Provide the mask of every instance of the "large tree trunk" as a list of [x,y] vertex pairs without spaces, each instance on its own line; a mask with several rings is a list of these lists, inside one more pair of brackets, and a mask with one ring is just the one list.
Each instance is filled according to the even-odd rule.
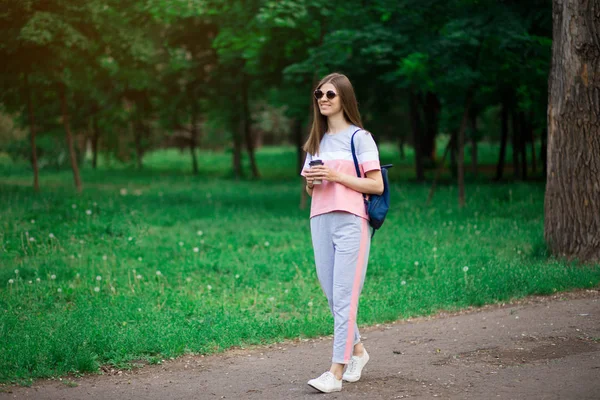
[[143,167],[143,150],[142,141],[144,129],[144,125],[141,120],[137,120],[134,125],[134,142],[136,154],[136,163],[137,169],[141,170]]
[[410,99],[409,101],[411,126],[413,138],[413,143],[415,155],[415,159],[416,177],[417,181],[423,181],[424,177],[423,156],[421,144],[422,143],[421,120],[420,120],[417,96],[413,89],[410,92]]
[[30,130],[30,134],[31,156],[32,167],[34,175],[34,191],[39,193],[39,172],[37,156],[36,137],[35,114],[34,116],[33,104],[31,94],[31,88],[29,82],[29,76],[27,73],[25,76],[26,91],[28,112]]
[[249,108],[248,87],[249,84],[247,76],[243,73],[242,78],[241,93],[242,97],[243,125],[243,130],[252,173],[253,178],[258,179],[260,176],[255,157],[255,145],[251,129],[251,117]]
[[519,138],[520,136],[519,144],[520,148],[519,152],[520,154],[520,158],[521,176],[523,180],[528,180],[528,173],[527,150],[527,142],[529,139],[530,133],[528,130],[528,123],[526,120],[524,112],[518,112],[519,120]]
[[504,102],[503,100],[501,108],[501,137],[500,150],[498,162],[497,167],[495,180],[500,181],[503,177],[505,160],[506,156],[506,150],[508,138],[508,112],[505,100]]
[[233,127],[232,132],[233,145],[232,164],[234,178],[237,179],[243,178],[243,172],[241,159],[242,145],[242,132],[244,128],[244,122],[243,117],[239,116],[236,117],[237,126]]
[[73,174],[75,186],[77,191],[80,192],[82,191],[82,187],[77,160],[74,147],[73,139],[70,127],[65,85],[61,83],[59,86],[59,95],[61,103],[61,108],[63,123],[65,129],[67,142]]
[[548,121],[548,169],[545,199],[545,238],[552,255],[587,262],[600,262],[600,172],[600,0],[579,1],[575,0],[553,0],[553,49],[549,88]]

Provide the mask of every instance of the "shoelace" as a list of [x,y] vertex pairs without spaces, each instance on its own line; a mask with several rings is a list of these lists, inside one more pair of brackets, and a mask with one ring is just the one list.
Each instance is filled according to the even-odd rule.
[[352,356],[349,364],[347,368],[347,371],[352,374],[354,373],[358,365],[358,358],[353,357]]
[[327,373],[323,373],[319,378],[319,380],[324,381],[333,381],[334,379],[334,378],[333,374],[326,372]]

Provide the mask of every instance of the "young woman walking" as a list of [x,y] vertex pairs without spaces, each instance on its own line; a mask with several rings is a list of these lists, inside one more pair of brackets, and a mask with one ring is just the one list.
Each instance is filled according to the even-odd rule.
[[[363,286],[368,260],[372,230],[369,224],[362,194],[382,194],[384,186],[380,168],[378,149],[371,135],[363,128],[353,87],[345,75],[334,73],[322,78],[314,93],[313,106],[314,111],[313,122],[309,138],[304,147],[307,157],[301,175],[306,178],[306,191],[312,198],[310,217],[311,233],[318,279],[327,298],[334,320],[334,338],[332,364],[330,370],[307,383],[321,392],[332,392],[342,390],[342,380],[353,382],[360,380],[362,370],[370,358],[361,341],[356,322],[359,296]],[[357,177],[351,150],[351,139],[355,131],[354,144],[362,178]]]

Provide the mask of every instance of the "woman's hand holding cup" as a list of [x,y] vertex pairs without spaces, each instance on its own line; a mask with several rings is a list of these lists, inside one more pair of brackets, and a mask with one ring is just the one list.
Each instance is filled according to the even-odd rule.
[[[309,162],[310,169],[309,172],[310,173],[312,169],[312,167],[321,165],[325,165],[324,164],[321,160],[313,160]],[[310,178],[312,181],[313,185],[321,184],[323,180],[315,178],[311,176],[309,177],[307,177],[308,180]]]

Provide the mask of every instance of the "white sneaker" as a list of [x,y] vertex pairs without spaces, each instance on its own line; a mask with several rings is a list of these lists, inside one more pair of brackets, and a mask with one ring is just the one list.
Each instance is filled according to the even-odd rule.
[[369,360],[370,358],[365,348],[363,357],[352,356],[350,362],[347,367],[345,372],[343,375],[342,379],[349,382],[354,382],[358,381],[361,377],[362,370]]
[[339,380],[335,378],[334,374],[329,371],[327,371],[317,378],[308,381],[308,385],[309,385],[318,390],[325,393],[329,393],[339,391],[341,391],[342,387],[342,379]]

